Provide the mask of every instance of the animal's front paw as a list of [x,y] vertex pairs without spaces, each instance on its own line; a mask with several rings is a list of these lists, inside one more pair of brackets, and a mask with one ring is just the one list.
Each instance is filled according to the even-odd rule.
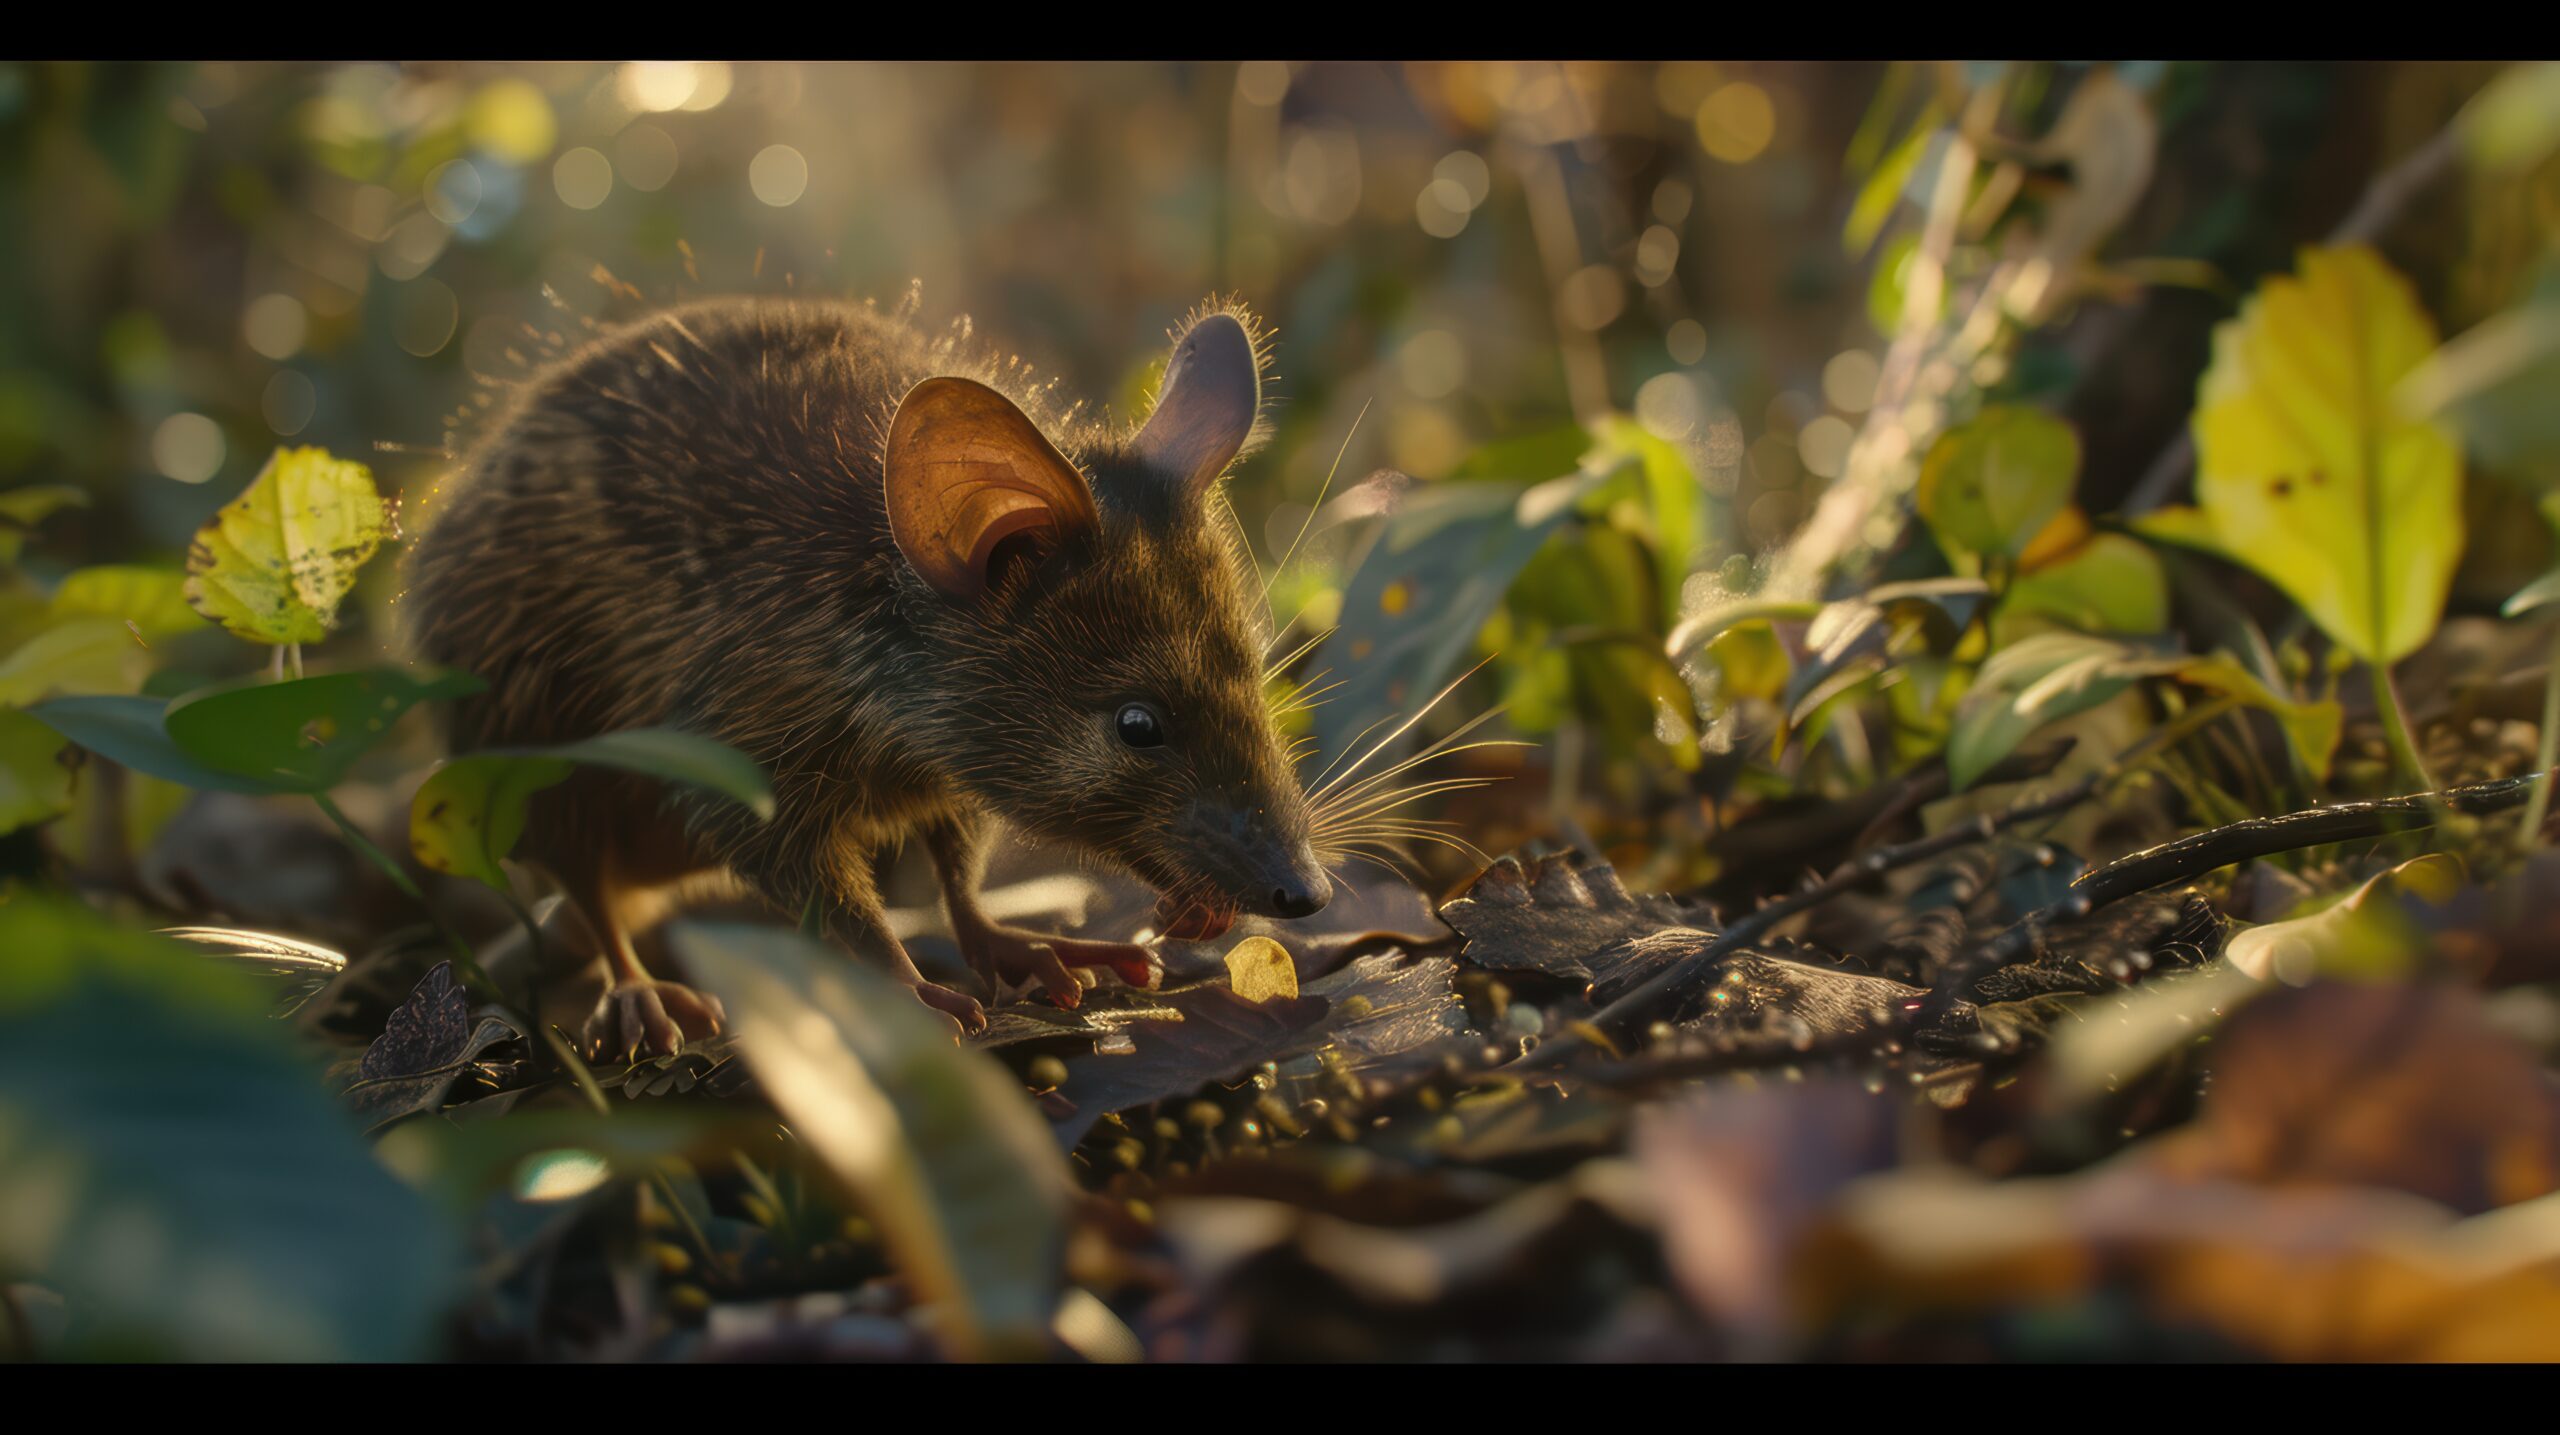
[[975,998],[928,981],[919,981],[911,988],[920,1001],[954,1021],[963,1034],[972,1034],[984,1029],[987,1023],[982,1005]]
[[1048,937],[1004,927],[990,927],[960,936],[962,952],[974,968],[994,981],[1011,982],[1038,981],[1056,1005],[1071,1009],[1080,1004],[1083,986],[1072,969],[1109,969],[1130,985],[1150,989],[1161,981],[1162,966],[1146,948],[1133,944]]
[[718,998],[669,981],[618,985],[604,994],[582,1028],[581,1040],[591,1058],[664,1056],[674,1052],[686,1041],[716,1036],[725,1024],[725,1011]]

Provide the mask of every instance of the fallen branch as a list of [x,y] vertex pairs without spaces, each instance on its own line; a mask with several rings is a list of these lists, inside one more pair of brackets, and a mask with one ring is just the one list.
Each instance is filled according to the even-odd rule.
[[2026,916],[1964,960],[1951,964],[1906,1024],[1913,1029],[1933,1024],[1983,976],[2033,955],[2053,928],[2076,922],[2117,901],[2259,857],[2336,843],[2435,827],[2449,814],[2486,815],[2527,804],[2541,774],[2533,773],[2470,786],[2304,810],[2273,817],[2254,818],[2201,832],[2120,858],[2082,875],[2064,900]]
[[[2054,793],[1899,846],[1870,851],[1809,888],[1770,901],[1729,924],[1703,947],[1627,992],[1592,1017],[1587,1025],[1614,1040],[1627,1037],[1646,1026],[1654,1013],[1720,976],[1723,956],[1753,944],[1786,919],[1891,872],[1994,837],[2012,826],[2061,813],[2089,798],[2103,780],[2122,768],[2120,762],[2094,773]],[[1569,1028],[1513,1064],[1536,1069],[1555,1065],[1586,1039]]]

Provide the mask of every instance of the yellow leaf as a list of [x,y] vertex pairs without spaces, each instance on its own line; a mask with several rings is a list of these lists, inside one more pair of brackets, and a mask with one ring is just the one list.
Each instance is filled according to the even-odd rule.
[[413,798],[410,827],[412,853],[429,870],[473,878],[504,892],[510,889],[500,861],[510,854],[525,825],[530,795],[568,778],[572,764],[553,758],[482,754],[449,760],[423,783]]
[[2017,559],[2070,501],[2082,459],[2079,437],[2069,424],[2034,409],[1994,405],[1968,422],[1939,436],[1926,455],[1914,498],[1917,509],[1944,546],[1969,552]]
[[2183,664],[2175,674],[2179,681],[2232,697],[2245,705],[2265,711],[2275,718],[2303,763],[2312,776],[2325,780],[2343,730],[2343,711],[2335,700],[2296,702],[2282,695],[2227,654],[2218,653]]
[[336,611],[360,568],[389,533],[389,515],[367,468],[312,447],[278,450],[248,489],[199,531],[189,553],[185,598],[195,609],[243,638],[274,645],[321,641],[334,624]]
[[48,609],[55,618],[106,617],[131,624],[131,631],[146,640],[192,631],[205,625],[202,618],[188,606],[184,596],[185,576],[177,572],[139,565],[106,565],[80,569],[66,575],[52,596]]
[[546,94],[528,81],[513,78],[496,80],[476,93],[465,110],[464,127],[472,143],[513,164],[526,165],[547,157],[557,138],[557,120]]
[[102,617],[79,617],[55,624],[0,660],[0,704],[27,705],[52,694],[87,695],[130,692],[137,683],[147,654],[122,622]]
[[2423,947],[2399,909],[2404,898],[2440,905],[2460,889],[2467,875],[2460,859],[2448,853],[2421,856],[2375,876],[2342,901],[2312,914],[2255,927],[2232,936],[2223,957],[2230,966],[2262,982],[2272,979],[2303,986],[2316,974],[2399,976]]
[[1225,958],[1234,992],[1245,1000],[1257,1003],[1296,998],[1299,994],[1295,964],[1286,949],[1269,937],[1246,937],[1227,953]]
[[1736,625],[1705,646],[1702,655],[1716,664],[1722,676],[1721,698],[1728,703],[1754,697],[1774,702],[1782,697],[1793,667],[1785,648],[1769,622],[1762,620]]
[[2271,277],[2233,320],[2219,326],[2193,423],[2198,452],[2197,491],[2219,547],[2278,585],[2337,642],[2367,662],[2389,663],[2420,646],[2437,624],[2463,540],[2460,452],[2453,434],[2438,424],[2410,419],[2391,402],[2404,377],[2436,348],[2436,330],[2404,279],[2363,246],[2303,251],[2299,276]]
[[2211,518],[2203,509],[2191,506],[2169,506],[2133,518],[2130,525],[2137,533],[2158,543],[2201,551],[2236,562],[2243,561],[2224,550]]

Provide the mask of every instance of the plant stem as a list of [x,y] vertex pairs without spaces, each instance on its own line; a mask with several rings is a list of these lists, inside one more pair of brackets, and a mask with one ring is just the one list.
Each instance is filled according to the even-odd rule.
[[423,892],[391,857],[371,842],[324,792],[314,792],[311,797],[336,826],[344,839],[423,909],[431,922],[453,950],[456,968],[484,1000],[503,1003],[506,998],[480,966],[467,943],[444,923]]
[[[520,902],[512,890],[501,888],[498,892],[523,926],[528,939],[528,970],[527,1013],[531,1022],[538,1027],[543,1021],[541,1006],[541,978],[545,949],[538,924],[529,909]],[[537,1043],[534,1050],[539,1051],[542,1047]]]
[[2434,790],[2438,785],[2426,768],[2416,745],[2387,664],[2376,662],[2369,665],[2375,704],[2384,724],[2387,741],[2405,774],[2416,779],[2421,789]]

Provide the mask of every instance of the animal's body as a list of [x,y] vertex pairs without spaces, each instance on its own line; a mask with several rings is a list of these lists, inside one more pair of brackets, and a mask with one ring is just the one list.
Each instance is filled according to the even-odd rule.
[[717,1005],[642,971],[629,936],[658,891],[725,870],[792,916],[816,907],[833,937],[893,971],[966,1027],[982,1019],[975,1000],[924,982],[884,923],[874,870],[881,854],[914,837],[934,856],[957,939],[981,968],[1042,979],[1062,1001],[1079,990],[1066,965],[1107,965],[1144,980],[1147,955],[1135,945],[1039,938],[990,923],[976,905],[977,871],[991,819],[1123,866],[1164,894],[1168,918],[1196,934],[1222,928],[1239,909],[1292,917],[1320,907],[1330,886],[1310,847],[1307,806],[1267,710],[1248,571],[1210,514],[1216,483],[1253,434],[1259,407],[1259,357],[1241,315],[1213,310],[1181,334],[1156,410],[1134,431],[1071,421],[1034,391],[863,305],[763,298],[695,303],[614,330],[534,376],[455,472],[409,557],[403,621],[420,656],[488,683],[453,713],[453,750],[562,742],[627,727],[672,726],[724,740],[767,765],[777,800],[770,822],[713,795],[590,770],[537,797],[517,852],[554,874],[603,937],[615,981],[590,1033],[658,1050],[717,1026]]

